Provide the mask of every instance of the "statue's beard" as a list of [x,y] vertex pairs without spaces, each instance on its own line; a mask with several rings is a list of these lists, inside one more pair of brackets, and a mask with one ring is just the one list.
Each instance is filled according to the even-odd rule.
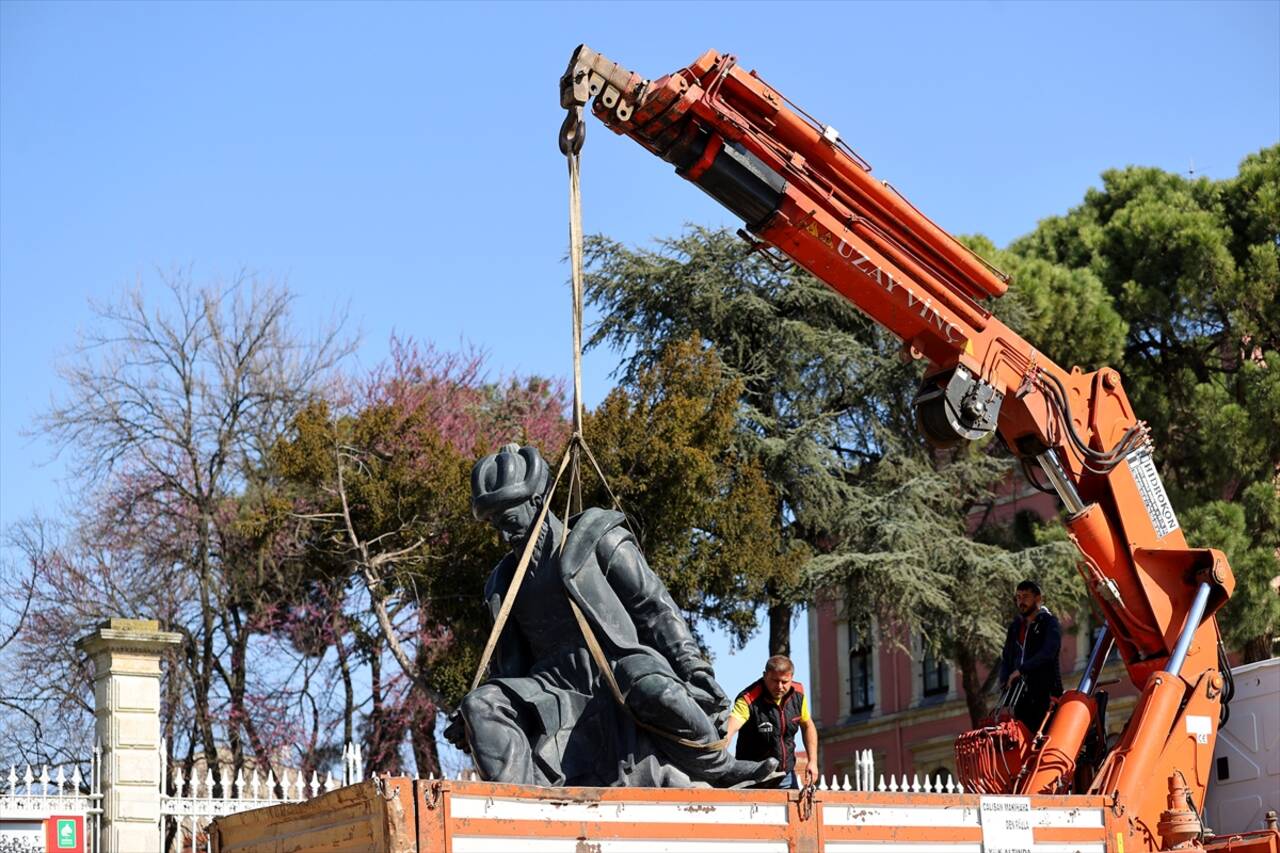
[[[513,531],[499,530],[500,537],[508,548],[514,552],[521,552],[527,543],[531,531],[527,528],[519,531]],[[533,554],[535,558],[540,556],[546,532],[550,527],[544,522],[538,542],[535,546]]]

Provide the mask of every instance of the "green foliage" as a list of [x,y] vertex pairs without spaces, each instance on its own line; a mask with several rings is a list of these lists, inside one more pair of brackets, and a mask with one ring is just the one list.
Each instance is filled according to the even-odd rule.
[[1007,461],[992,456],[980,446],[964,447],[944,464],[937,464],[913,447],[895,446],[882,460],[860,473],[854,497],[837,532],[842,548],[812,560],[809,579],[814,596],[839,590],[850,622],[866,626],[874,615],[923,632],[928,643],[953,659],[990,660],[1000,649],[1009,613],[1008,602],[1018,581],[1035,576],[1051,594],[1054,605],[1072,610],[1079,600],[1079,583],[1073,569],[1075,549],[1064,541],[1035,542],[1033,536],[1018,537],[1010,528],[979,524],[976,536],[968,535],[974,514],[993,498],[993,488],[1011,473]]
[[[308,520],[301,569],[317,577],[337,578],[346,584],[354,583],[352,535],[374,544],[374,555],[398,555],[384,564],[387,589],[422,610],[414,637],[428,647],[429,684],[451,699],[460,698],[470,678],[460,654],[484,640],[484,608],[477,606],[477,594],[500,552],[492,534],[470,516],[469,470],[473,461],[442,438],[423,412],[402,413],[387,405],[373,405],[336,418],[325,404],[311,405],[295,419],[289,438],[276,445],[275,457],[285,477],[295,485],[298,504],[290,509]],[[350,530],[344,515],[338,477],[340,459]]]
[[[726,631],[737,644],[742,645],[756,628],[756,604],[767,584],[793,585],[805,548],[782,540],[776,517],[777,495],[767,482],[757,462],[740,458],[733,445],[742,380],[727,378],[716,354],[693,337],[669,345],[652,366],[639,371],[633,381],[614,390],[585,420],[584,433],[615,494],[631,518],[643,552],[680,607],[697,623],[705,619]],[[587,504],[608,505],[611,497],[593,477],[588,477]]]
[[1062,263],[1094,274],[1110,294],[1128,327],[1122,368],[1135,410],[1151,423],[1158,442],[1163,473],[1176,504],[1189,507],[1203,501],[1236,495],[1249,483],[1272,477],[1280,460],[1280,431],[1259,426],[1277,424],[1275,357],[1280,345],[1280,309],[1276,308],[1280,226],[1276,200],[1280,183],[1280,146],[1247,158],[1238,177],[1228,181],[1191,180],[1155,169],[1134,167],[1104,173],[1102,190],[1089,190],[1083,204],[1062,217],[1050,218],[1011,247],[1015,253]]
[[1088,191],[1082,204],[1065,215],[1044,220],[1034,232],[1011,245],[1013,256],[1067,266],[1076,274],[1095,278],[1110,296],[1127,329],[1120,368],[1135,412],[1151,426],[1162,476],[1176,509],[1197,541],[1226,550],[1238,578],[1236,597],[1225,612],[1224,627],[1237,643],[1261,652],[1280,631],[1280,607],[1269,581],[1280,573],[1275,540],[1262,508],[1280,487],[1280,286],[1280,145],[1246,157],[1237,176],[1228,180],[1190,179],[1149,167],[1105,171],[1101,188]]
[[1225,212],[1232,237],[1230,250],[1240,270],[1225,294],[1232,325],[1256,336],[1260,345],[1273,351],[1280,347],[1280,257],[1276,242],[1280,231],[1280,146],[1274,146],[1247,157],[1242,163],[1237,177],[1224,187]]
[[779,522],[787,538],[813,544],[836,519],[847,495],[844,473],[851,463],[880,457],[882,435],[901,433],[913,423],[910,402],[917,370],[898,361],[895,347],[849,303],[804,272],[775,270],[729,232],[694,228],[678,237],[661,241],[657,251],[631,249],[598,236],[588,239],[587,295],[605,314],[588,344],[607,343],[625,353],[622,374],[627,381],[658,360],[669,343],[683,341],[696,332],[714,347],[729,377],[741,383],[738,439],[744,457],[757,460],[781,497]]
[[286,516],[299,525],[300,555],[296,570],[315,581],[357,590],[367,569],[397,626],[398,638],[370,636],[375,643],[399,642],[413,650],[414,665],[424,683],[452,704],[467,691],[489,626],[480,593],[489,573],[504,551],[492,530],[472,517],[470,505],[470,470],[477,457],[510,440],[534,443],[550,455],[558,453],[567,433],[563,397],[557,386],[536,377],[495,383],[483,380],[483,358],[476,353],[446,354],[393,340],[391,359],[354,393],[355,400],[339,412],[319,402],[294,417],[287,435],[275,444],[272,456],[292,499]]
[[1230,647],[1244,649],[1246,660],[1266,658],[1270,653],[1270,641],[1280,623],[1280,598],[1274,585],[1277,574],[1276,550],[1280,548],[1280,495],[1268,483],[1254,483],[1246,489],[1239,503],[1212,501],[1191,508],[1182,516],[1189,544],[1198,547],[1212,547],[1224,551],[1235,575],[1236,589],[1218,620]]
[[1112,298],[1096,275],[1088,269],[1072,268],[1037,257],[1028,257],[1009,251],[997,249],[984,235],[961,238],[965,244],[1011,277],[1011,286],[1006,295],[992,303],[992,309],[1007,325],[1055,361],[1068,367],[1078,365],[1087,371],[1119,363],[1122,358],[1127,326],[1114,307]]
[[[1071,566],[1059,544],[1018,552],[1023,546],[976,542],[966,534],[967,513],[991,501],[993,487],[1010,471],[1008,463],[976,448],[946,459],[929,454],[917,437],[911,402],[919,382],[920,366],[899,359],[900,345],[837,294],[800,269],[777,270],[729,232],[692,228],[678,236],[660,241],[656,250],[633,249],[596,235],[588,241],[587,294],[604,314],[590,344],[608,343],[625,354],[621,372],[630,381],[696,334],[713,347],[738,394],[733,465],[757,464],[778,499],[771,514],[784,546],[802,547],[809,554],[798,584],[774,584],[757,601],[773,606],[829,594],[843,598],[852,622],[865,626],[872,615],[926,632],[935,647],[975,646],[988,658],[999,649],[1008,591],[1026,573],[1063,578]],[[1105,313],[1107,299],[1094,281],[1039,262],[1028,277],[1046,293],[1057,275],[1092,288],[1096,313]],[[1106,330],[1092,336],[1099,354],[1109,345]]]

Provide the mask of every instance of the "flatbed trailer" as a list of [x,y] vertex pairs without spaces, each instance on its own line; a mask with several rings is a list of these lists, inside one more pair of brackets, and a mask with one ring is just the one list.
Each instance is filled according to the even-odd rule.
[[603,788],[539,788],[472,781],[424,780],[391,777],[349,786],[305,802],[275,806],[218,818],[210,829],[214,853],[627,853],[970,853],[999,850],[1008,853],[1122,853],[1142,848],[1127,836],[1130,825],[1099,796],[986,796],[971,794],[823,791]]

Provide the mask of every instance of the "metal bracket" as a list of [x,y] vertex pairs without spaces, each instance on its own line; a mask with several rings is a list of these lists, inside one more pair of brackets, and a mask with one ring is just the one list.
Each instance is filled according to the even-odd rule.
[[425,805],[430,810],[434,810],[438,808],[443,798],[443,782],[439,781],[430,781],[424,788],[423,793]]
[[982,379],[976,377],[964,366],[958,365],[949,371],[925,378],[913,403],[920,427],[930,441],[939,446],[948,446],[962,439],[975,440],[995,431],[1000,408],[1004,395]]
[[797,801],[797,809],[799,816],[802,821],[807,821],[811,818],[814,808],[814,801],[817,789],[815,784],[809,783],[800,791]]
[[787,258],[778,253],[768,244],[753,237],[745,229],[739,228],[735,234],[751,246],[752,252],[759,253],[768,265],[777,272],[786,272],[792,263]]
[[611,111],[618,122],[625,122],[631,118],[634,110],[633,98],[638,102],[643,96],[648,81],[641,81],[636,85],[638,77],[582,44],[572,55],[569,66],[560,81],[560,98],[562,107],[569,110],[584,106],[594,97],[598,106]]

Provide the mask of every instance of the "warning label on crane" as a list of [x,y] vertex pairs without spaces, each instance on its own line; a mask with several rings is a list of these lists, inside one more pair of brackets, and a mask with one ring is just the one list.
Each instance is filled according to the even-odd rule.
[[1145,445],[1127,456],[1126,460],[1157,537],[1161,538],[1179,528],[1179,524],[1153,460],[1150,445]]
[[980,816],[982,832],[982,848],[985,853],[1033,853],[1033,819],[1029,797],[1015,797],[982,796],[980,800]]

